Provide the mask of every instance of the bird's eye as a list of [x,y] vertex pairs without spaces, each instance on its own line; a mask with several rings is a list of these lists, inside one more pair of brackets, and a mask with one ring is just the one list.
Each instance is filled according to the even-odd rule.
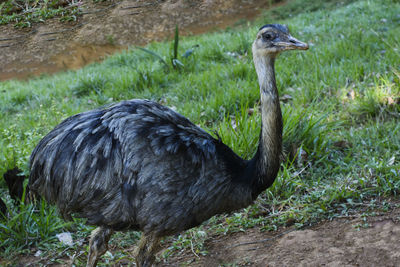
[[272,35],[274,34],[268,33],[264,33],[263,36],[264,39],[267,40],[272,40],[274,36]]

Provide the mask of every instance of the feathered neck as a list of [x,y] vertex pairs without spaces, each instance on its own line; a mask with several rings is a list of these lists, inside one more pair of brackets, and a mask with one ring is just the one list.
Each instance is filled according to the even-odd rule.
[[275,55],[265,56],[254,55],[254,62],[259,82],[260,88],[261,110],[262,122],[260,135],[258,149],[254,157],[247,163],[246,170],[248,177],[251,181],[252,193],[254,199],[273,183],[279,170],[280,162],[280,157],[282,146],[282,118],[277,87],[276,87],[274,63],[275,63]]

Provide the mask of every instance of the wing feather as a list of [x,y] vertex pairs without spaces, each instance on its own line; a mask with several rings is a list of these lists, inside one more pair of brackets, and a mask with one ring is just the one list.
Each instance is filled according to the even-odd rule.
[[[65,217],[74,212],[88,219],[89,223],[112,225],[120,227],[134,227],[152,229],[158,228],[159,233],[174,229],[183,229],[218,212],[215,205],[208,205],[207,201],[221,201],[229,189],[230,179],[225,170],[224,162],[218,158],[217,148],[223,144],[176,112],[157,103],[145,100],[132,100],[121,102],[106,109],[90,111],[72,116],[61,123],[40,141],[31,156],[31,170],[30,185],[31,189],[45,196],[48,201],[56,203]],[[189,222],[180,219],[191,214],[196,218]],[[204,211],[209,213],[203,215],[197,215]],[[153,214],[151,218],[145,214]]]

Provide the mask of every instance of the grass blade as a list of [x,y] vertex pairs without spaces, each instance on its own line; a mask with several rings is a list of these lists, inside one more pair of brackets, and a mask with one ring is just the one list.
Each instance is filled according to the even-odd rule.
[[160,62],[161,62],[168,68],[169,68],[168,63],[158,54],[153,51],[147,49],[142,47],[136,47],[139,49],[151,55],[160,60]]

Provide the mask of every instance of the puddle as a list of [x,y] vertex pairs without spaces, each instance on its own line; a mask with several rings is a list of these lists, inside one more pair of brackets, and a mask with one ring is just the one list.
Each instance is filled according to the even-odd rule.
[[99,46],[93,45],[83,46],[77,45],[73,45],[70,50],[62,54],[52,57],[51,61],[55,68],[61,70],[73,69],[74,70],[78,69],[88,64],[93,62],[97,62],[101,61],[108,56],[113,54],[113,53],[121,51],[128,48],[126,46],[106,45]]
[[44,74],[53,74],[61,71],[70,70],[77,70],[88,64],[95,62],[100,62],[108,56],[127,48],[126,46],[106,45],[90,45],[82,46],[75,44],[68,48],[68,50],[60,54],[56,54],[46,61],[40,61],[22,62],[16,61],[6,66],[6,70],[0,72],[0,81],[11,79],[25,79],[30,78]]

